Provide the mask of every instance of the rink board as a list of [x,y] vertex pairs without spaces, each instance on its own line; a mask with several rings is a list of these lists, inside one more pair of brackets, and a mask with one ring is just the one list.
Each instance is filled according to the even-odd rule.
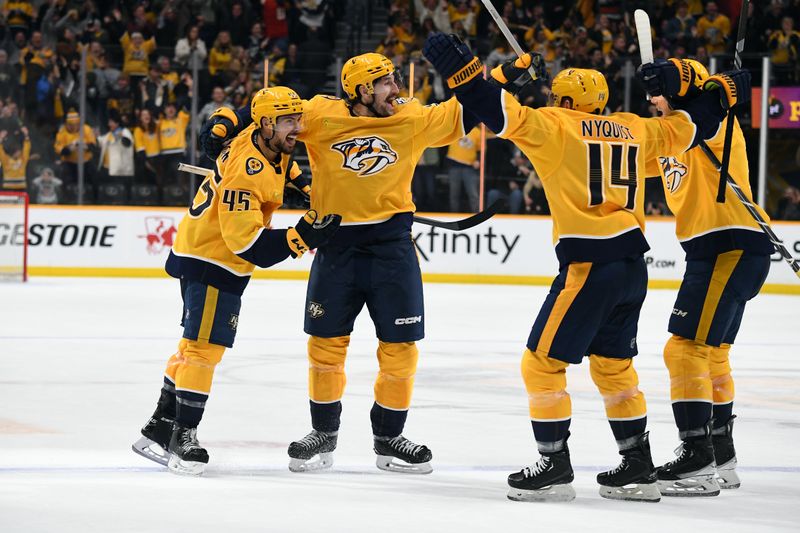
[[[34,206],[30,209],[29,243],[30,275],[165,277],[163,266],[179,223],[186,210],[182,208]],[[412,234],[416,244],[425,281],[436,282],[532,284],[549,284],[558,269],[552,243],[552,223],[549,217],[498,215],[487,222],[464,232],[452,232],[419,224],[414,225]],[[651,288],[676,288],[684,270],[684,255],[674,235],[674,220],[669,217],[648,218],[646,234],[652,249],[646,254]],[[765,290],[771,292],[800,294],[800,281],[776,253]],[[313,255],[307,254],[299,260],[287,260],[268,270],[257,269],[255,278],[302,279],[307,277]],[[794,255],[800,255],[800,223],[776,222],[772,226]],[[274,228],[294,225],[303,212],[282,210],[273,217]],[[0,227],[0,244],[14,243],[20,233],[13,228]],[[446,220],[466,215],[434,214],[424,215]]]

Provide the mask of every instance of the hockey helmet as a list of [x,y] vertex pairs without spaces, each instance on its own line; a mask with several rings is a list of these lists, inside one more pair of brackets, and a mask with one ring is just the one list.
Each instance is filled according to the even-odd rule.
[[605,77],[598,70],[588,69],[569,68],[562,71],[553,79],[550,98],[551,104],[557,107],[561,107],[566,98],[571,102],[571,108],[580,111],[601,114],[608,101],[609,91]]
[[373,82],[377,79],[395,72],[395,68],[392,62],[386,57],[377,53],[366,53],[347,60],[344,65],[341,72],[341,83],[345,93],[350,100],[358,98],[357,86],[362,85],[366,86],[367,94],[374,94]]
[[303,101],[295,91],[287,87],[281,86],[276,86],[259,90],[253,97],[250,105],[251,111],[251,116],[254,122],[260,126],[262,117],[268,119],[269,124],[275,125],[277,118],[281,116],[299,113],[304,113]]

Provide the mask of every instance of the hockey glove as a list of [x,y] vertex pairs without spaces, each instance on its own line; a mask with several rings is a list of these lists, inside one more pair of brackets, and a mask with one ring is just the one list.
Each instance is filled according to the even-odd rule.
[[211,115],[202,128],[199,137],[199,143],[206,156],[214,162],[226,146],[225,144],[229,137],[233,137],[238,119],[235,112],[227,108],[220,108]]
[[541,54],[534,52],[529,52],[518,58],[509,60],[494,68],[490,73],[490,83],[491,83],[510,92],[515,93],[513,85],[521,76],[527,73],[529,68],[533,67],[536,77],[534,80],[528,76],[525,80],[523,86],[532,81],[539,80],[547,81],[548,75],[544,59]]
[[648,94],[652,96],[676,97],[686,97],[697,91],[694,82],[694,70],[685,62],[681,60],[667,60],[660,58],[654,62],[641,65],[637,72],[637,76],[644,86]]
[[720,98],[720,103],[724,109],[728,110],[732,106],[746,103],[750,100],[751,86],[751,77],[749,71],[745,70],[734,70],[710,76],[703,84],[703,91],[710,91],[718,89]]
[[327,243],[338,229],[341,223],[342,217],[336,214],[328,214],[319,221],[316,210],[309,210],[300,220],[295,227],[288,229],[286,235],[290,251],[293,258],[297,258],[301,256],[310,249],[314,249]]
[[479,59],[475,57],[467,45],[454,34],[446,35],[442,33],[435,33],[427,38],[422,52],[426,58],[447,81],[448,87],[455,90],[463,89],[468,83],[482,72],[482,65]]
[[311,188],[311,179],[301,174],[295,178],[286,180],[286,185],[290,186],[300,192],[306,200],[310,200]]

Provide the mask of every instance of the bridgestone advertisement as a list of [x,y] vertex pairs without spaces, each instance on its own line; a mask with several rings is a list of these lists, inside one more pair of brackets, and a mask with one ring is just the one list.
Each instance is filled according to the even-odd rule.
[[[163,265],[185,209],[113,207],[44,207],[32,206],[30,210],[29,241],[29,270],[32,275],[163,276]],[[453,232],[419,224],[414,225],[412,234],[426,281],[511,283],[549,283],[558,270],[553,248],[551,219],[544,217],[499,215],[476,227],[462,232]],[[648,219],[646,233],[652,249],[645,255],[652,286],[677,286],[684,269],[684,255],[674,235],[674,224],[671,218]],[[774,292],[800,292],[800,281],[776,253],[767,283]],[[288,259],[269,270],[257,272],[256,277],[302,278],[311,266],[312,254],[297,260]],[[800,224],[775,222],[773,227],[794,255],[800,255]],[[5,223],[0,226],[0,247],[19,246],[22,234],[21,227]],[[282,211],[274,215],[273,226],[278,228],[293,225],[303,213],[299,211]],[[455,219],[466,215],[426,214],[430,218]]]

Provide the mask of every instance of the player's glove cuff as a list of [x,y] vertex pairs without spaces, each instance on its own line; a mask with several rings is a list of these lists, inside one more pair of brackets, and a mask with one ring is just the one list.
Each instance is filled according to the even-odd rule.
[[447,83],[449,88],[454,89],[465,84],[481,73],[483,69],[483,67],[480,61],[476,56],[468,64],[452,76],[448,78]]
[[728,109],[738,104],[742,104],[748,102],[750,98],[750,75],[749,71],[743,70],[736,70],[710,76],[703,84],[703,90],[708,91],[718,89],[720,97],[720,102],[724,109]]

